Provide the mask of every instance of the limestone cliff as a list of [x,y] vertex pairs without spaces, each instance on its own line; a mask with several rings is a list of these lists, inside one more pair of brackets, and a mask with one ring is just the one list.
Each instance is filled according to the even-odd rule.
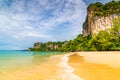
[[50,42],[44,43],[38,42],[34,43],[33,47],[28,49],[31,51],[59,51],[61,47],[66,45],[67,43],[67,41],[63,41],[65,42]]
[[[115,10],[111,15],[109,12],[108,14],[104,15],[104,13],[102,13],[102,9],[104,12],[106,11],[106,14],[107,12],[107,10],[105,10],[103,9],[106,8],[106,5],[102,5],[102,7],[100,10],[99,7],[101,6],[99,5],[100,6],[97,5],[98,8],[96,9],[95,10],[96,7],[96,6],[94,7],[88,6],[87,11],[87,15],[86,20],[83,25],[83,35],[86,36],[92,34],[90,35],[98,34],[98,32],[102,30],[106,30],[106,31],[112,27],[113,25],[113,20],[116,18],[120,17],[120,12],[118,11],[117,10],[119,10],[120,10],[119,8],[117,9],[116,8],[116,13]],[[99,9],[99,14],[101,13],[102,15],[96,15],[95,15],[98,9]],[[111,3],[113,3],[112,1]],[[108,11],[110,12],[110,10]]]
[[34,42],[33,48],[37,49],[41,47],[42,43],[40,42],[36,42],[35,44]]

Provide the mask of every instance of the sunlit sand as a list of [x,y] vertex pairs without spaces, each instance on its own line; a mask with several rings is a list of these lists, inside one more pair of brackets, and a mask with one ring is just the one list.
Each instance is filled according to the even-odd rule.
[[24,68],[17,70],[15,70],[11,72],[4,72],[0,73],[0,80],[120,80],[120,56],[119,52],[72,52],[68,54],[56,55],[54,55],[48,58],[48,61],[44,62],[43,63],[38,65],[30,66],[28,68]]
[[82,52],[82,53],[80,52],[78,53],[77,53],[73,55],[70,56],[69,65],[71,65],[74,69],[74,73],[85,80],[120,80],[120,61],[119,63],[120,59],[120,54],[119,54],[120,52]]

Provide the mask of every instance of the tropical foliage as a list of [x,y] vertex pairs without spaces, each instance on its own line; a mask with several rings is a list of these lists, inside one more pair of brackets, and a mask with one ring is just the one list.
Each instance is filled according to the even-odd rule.
[[[118,18],[116,18],[113,22],[113,26],[110,30],[106,31],[101,31],[96,35],[90,35],[85,37],[84,38],[82,34],[78,35],[77,38],[76,38],[73,40],[61,42],[51,42],[43,43],[39,43],[38,46],[36,46],[37,44],[34,45],[33,48],[29,48],[29,50],[34,51],[107,51],[105,50],[114,51],[120,50],[120,17]],[[89,9],[94,11],[94,15],[97,16],[105,16],[110,14],[119,13],[120,15],[120,1],[114,1],[104,4],[98,2],[94,4],[90,4],[90,6],[88,6],[88,10]]]
[[120,50],[120,17],[118,18],[116,18],[113,22],[113,27],[108,31],[101,31],[96,35],[92,36],[90,35],[85,37],[84,38],[82,34],[78,35],[77,38],[76,38],[73,40],[61,42],[53,42],[41,43],[39,48],[30,48],[31,51],[72,51],[70,52],[77,51],[104,51],[108,50],[111,51],[115,51]]
[[69,41],[67,45],[62,47],[61,50],[62,51],[92,51],[90,50],[95,51],[103,51],[110,50],[108,51],[120,50],[120,17],[116,19],[113,21],[113,28],[112,28],[108,31],[101,31],[97,34],[99,35],[92,36],[90,35],[86,37],[82,37],[84,36],[82,34],[78,35],[78,37],[76,39]]
[[33,48],[29,48],[30,51],[59,51],[62,46],[66,43],[67,43],[67,41],[61,42],[57,41],[59,42],[52,42],[42,43],[40,42],[34,43]]
[[111,1],[111,2],[104,4],[99,2],[95,3],[92,3],[88,6],[88,10],[90,10],[94,11],[94,16],[105,16],[111,14],[120,13],[120,1]]

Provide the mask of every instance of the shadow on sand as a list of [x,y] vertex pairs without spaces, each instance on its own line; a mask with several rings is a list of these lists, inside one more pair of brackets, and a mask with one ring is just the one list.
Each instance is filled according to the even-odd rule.
[[120,80],[120,68],[114,68],[110,67],[107,65],[103,64],[99,64],[87,62],[86,61],[84,58],[84,56],[79,56],[77,53],[72,55],[69,57],[69,65],[73,67],[74,69],[74,73],[79,76],[85,80]]

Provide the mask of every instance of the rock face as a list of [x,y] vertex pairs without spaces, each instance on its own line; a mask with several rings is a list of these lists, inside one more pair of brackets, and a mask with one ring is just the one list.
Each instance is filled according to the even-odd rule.
[[98,32],[102,30],[106,30],[106,31],[112,27],[113,25],[113,20],[116,18],[120,17],[120,13],[116,13],[111,15],[103,16],[94,16],[94,11],[90,8],[88,8],[86,20],[83,25],[83,35],[86,36],[90,35],[91,33],[91,35],[98,34]]
[[46,46],[47,50],[59,50],[60,47],[56,44],[51,44],[53,43],[49,44]]
[[38,42],[34,43],[33,47],[28,49],[31,51],[59,51],[61,47],[66,45],[67,43],[67,41],[63,41],[65,42],[50,42],[44,43]]
[[34,42],[33,48],[37,49],[40,48],[42,43],[38,42],[36,42],[35,44]]

